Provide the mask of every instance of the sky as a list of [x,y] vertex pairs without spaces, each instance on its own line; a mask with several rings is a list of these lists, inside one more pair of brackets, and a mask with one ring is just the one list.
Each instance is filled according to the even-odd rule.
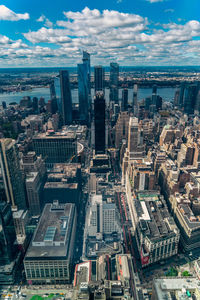
[[116,62],[123,66],[183,66],[188,65],[193,66],[200,65],[200,0],[0,0],[0,67],[71,67],[81,63],[82,51],[86,49],[91,55],[91,65],[100,64],[108,66],[111,61]]

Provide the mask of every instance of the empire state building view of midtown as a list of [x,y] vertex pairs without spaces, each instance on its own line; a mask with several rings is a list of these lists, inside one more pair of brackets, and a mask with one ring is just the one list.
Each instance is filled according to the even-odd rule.
[[200,4],[199,0],[105,0],[50,1],[2,0],[0,4],[0,300],[200,300]]

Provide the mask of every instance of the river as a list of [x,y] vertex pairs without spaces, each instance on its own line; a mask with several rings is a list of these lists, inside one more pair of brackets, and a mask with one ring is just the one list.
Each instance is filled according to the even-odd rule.
[[[0,104],[4,101],[8,104],[12,102],[14,102],[19,103],[21,99],[25,96],[30,96],[31,98],[35,97],[40,98],[40,97],[44,97],[46,102],[50,99],[50,93],[49,88],[45,88],[44,87],[40,88],[35,88],[31,90],[21,92],[11,93],[6,93],[0,94]],[[164,87],[162,88],[158,88],[156,93],[162,97],[164,101],[169,101],[171,102],[173,100],[176,89],[177,88],[168,88]],[[138,100],[141,100],[149,96],[151,96],[152,92],[152,88],[139,88],[138,91]],[[72,99],[73,103],[78,103],[78,90],[76,89],[72,89]],[[129,89],[129,102],[131,102],[133,95],[133,89]],[[105,89],[105,95],[107,102],[109,99],[109,89]],[[121,98],[122,93],[122,89],[119,89],[119,98]],[[92,89],[91,91],[92,97],[94,94],[94,89]]]

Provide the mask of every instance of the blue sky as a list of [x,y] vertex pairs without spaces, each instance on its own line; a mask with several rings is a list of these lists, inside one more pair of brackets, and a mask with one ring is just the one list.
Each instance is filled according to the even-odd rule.
[[82,51],[87,49],[91,56],[92,64],[98,64],[109,65],[110,61],[115,61],[124,66],[165,65],[200,65],[200,0],[95,0],[33,0],[1,0],[0,5],[0,67],[12,67],[64,66],[74,66],[80,62]]

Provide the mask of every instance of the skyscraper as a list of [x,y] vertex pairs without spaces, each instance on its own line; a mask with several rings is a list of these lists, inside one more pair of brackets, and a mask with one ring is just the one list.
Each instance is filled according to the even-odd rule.
[[101,66],[95,66],[94,69],[94,76],[95,90],[95,94],[98,91],[104,91],[104,68]]
[[97,154],[101,154],[105,153],[105,100],[103,92],[97,92],[95,97],[94,100],[94,111],[95,131],[95,153]]
[[137,116],[138,108],[138,103],[137,98],[138,88],[137,84],[134,84],[133,91],[133,103],[132,108],[133,106],[133,112],[135,116]]
[[184,111],[185,113],[192,114],[194,113],[194,109],[196,101],[198,90],[198,85],[196,84],[190,84],[185,87],[183,103]]
[[83,56],[82,60],[84,65],[86,65],[87,70],[88,84],[88,92],[90,96],[91,93],[90,78],[91,71],[90,68],[90,54],[88,52],[84,51],[83,52]]
[[61,95],[62,107],[62,111],[63,121],[65,125],[67,124],[71,124],[72,122],[72,101],[70,85],[69,74],[67,70],[61,70],[60,73],[60,79]]
[[53,86],[50,87],[50,91],[51,99],[54,99],[54,96],[56,100],[59,113],[62,115],[62,110],[61,93],[61,89],[60,80],[59,76],[56,76],[54,79]]
[[89,102],[88,104],[89,93],[88,74],[88,68],[87,64],[83,64],[78,64],[78,84],[79,102],[79,117],[81,122],[87,123],[88,119],[88,108]]
[[123,111],[127,111],[128,109],[128,89],[126,88],[125,87],[122,91],[122,99],[121,110]]
[[13,209],[26,209],[25,191],[21,172],[19,162],[18,151],[16,147],[15,141],[11,139],[1,139],[0,142],[0,161],[1,173],[3,178],[4,190],[5,188],[6,202],[7,202],[11,204]]
[[119,72],[119,65],[117,63],[111,62],[110,65],[110,101],[115,101],[115,103],[118,103],[118,88]]

